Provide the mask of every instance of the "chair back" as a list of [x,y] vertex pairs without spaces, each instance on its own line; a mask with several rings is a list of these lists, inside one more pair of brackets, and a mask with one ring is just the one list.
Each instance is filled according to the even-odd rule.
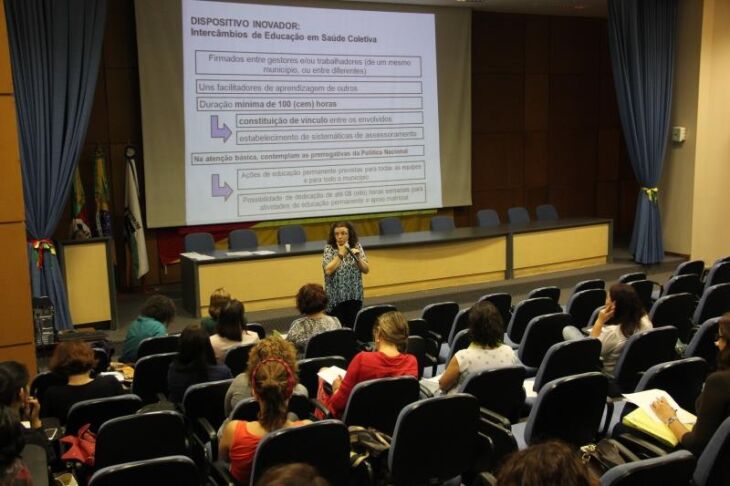
[[395,217],[387,217],[379,220],[379,229],[380,235],[399,235],[404,232],[402,224],[399,218]]
[[506,367],[484,370],[470,376],[460,391],[475,396],[480,406],[505,417],[511,422],[516,423],[520,417],[520,413],[525,401],[525,391],[523,384],[526,375],[524,366],[510,366]]
[[449,347],[451,347],[456,336],[459,332],[463,330],[468,329],[469,325],[468,315],[471,308],[466,308],[458,311],[458,312],[454,318],[448,337],[448,343]]
[[647,280],[636,280],[628,282],[628,283],[634,290],[642,304],[646,313],[650,310],[653,304],[652,294],[654,286],[654,282]]
[[365,427],[371,427],[392,436],[397,418],[401,410],[407,405],[419,400],[419,384],[417,379],[411,376],[399,376],[370,380],[358,383],[352,390],[341,420],[347,425],[359,425]]
[[306,346],[305,353],[305,358],[311,358],[331,356],[340,356],[344,357],[347,365],[358,352],[357,343],[354,330],[348,328],[341,328],[320,333],[310,338]]
[[448,358],[446,362],[448,365],[454,357],[457,352],[468,348],[471,343],[471,337],[468,328],[458,332],[454,338],[452,345],[449,349]]
[[647,276],[645,272],[632,272],[630,273],[624,274],[619,277],[617,281],[619,283],[629,284],[631,282],[641,280],[646,280]]
[[705,264],[703,260],[690,260],[692,261],[683,262],[678,265],[675,270],[673,275],[694,274],[701,277],[704,272],[705,268]]
[[102,424],[113,418],[134,414],[141,408],[143,404],[141,399],[137,395],[131,394],[110,397],[86,400],[75,403],[69,410],[67,418],[65,431],[66,435],[76,435],[79,429],[86,424],[90,424],[90,431],[97,433]]
[[104,348],[97,347],[92,348],[94,353],[94,357],[96,361],[96,365],[94,367],[94,372],[97,376],[100,373],[108,371],[109,366],[110,362],[110,357],[108,353]]
[[703,290],[715,285],[725,283],[730,283],[730,261],[720,261],[716,262],[710,270],[706,278],[704,288]]
[[619,465],[610,469],[603,474],[600,481],[601,486],[633,486],[645,484],[680,485],[689,485],[697,461],[690,451],[678,450],[663,456],[640,460]]
[[413,318],[408,320],[409,334],[411,336],[419,336],[425,339],[429,337],[428,332],[428,325],[423,318]]
[[155,477],[155,482],[180,486],[196,486],[200,485],[198,468],[191,458],[182,455],[163,457],[121,464],[103,468],[95,472],[89,482],[89,486],[128,486],[132,484],[139,485],[150,484],[150,479]]
[[306,233],[302,225],[286,225],[280,227],[277,232],[277,242],[279,245],[286,244],[301,244],[306,242]]
[[155,354],[172,353],[176,353],[178,349],[180,334],[171,334],[173,335],[151,337],[143,339],[140,343],[137,354],[137,360]]
[[397,485],[441,482],[455,477],[470,468],[478,452],[478,435],[479,407],[476,398],[470,395],[458,393],[456,394],[430,398],[407,405],[399,414],[388,458],[388,464],[393,483]]
[[[660,298],[653,305],[649,313],[649,318],[654,327],[673,326],[678,329],[680,339],[686,343],[689,339],[692,324],[691,322],[695,301],[695,297],[691,294],[686,292],[667,295]],[[696,275],[683,275],[682,277],[696,278]]]
[[528,294],[526,298],[528,299],[542,297],[546,297],[552,299],[556,304],[559,303],[561,292],[560,288],[556,286],[546,286],[533,289]]
[[478,300],[478,302],[488,301],[494,305],[498,310],[502,318],[505,329],[510,321],[512,313],[511,309],[512,303],[512,296],[508,293],[492,293],[481,296]]
[[531,220],[529,213],[526,208],[522,207],[513,207],[508,209],[508,220],[510,224],[520,224],[529,223]]
[[598,372],[592,372],[556,379],[544,385],[538,394],[535,404],[530,413],[525,429],[525,442],[529,444],[548,439],[559,439],[575,446],[584,445],[595,441],[606,403],[608,388],[608,381],[605,375]]
[[665,284],[661,295],[664,296],[681,293],[690,293],[695,299],[699,299],[703,291],[703,287],[699,276],[694,274],[673,275]]
[[317,397],[318,383],[319,378],[317,374],[321,368],[325,367],[336,366],[346,370],[347,362],[343,356],[327,356],[325,357],[307,358],[298,361],[298,368],[299,382],[307,388],[310,397]]
[[526,299],[520,302],[515,308],[508,325],[506,334],[513,343],[518,344],[522,341],[524,333],[530,321],[537,316],[553,313],[559,311],[557,304],[551,298],[541,297],[542,298]]
[[444,302],[434,303],[427,305],[423,308],[421,316],[427,323],[428,329],[439,336],[439,343],[447,342],[452,325],[456,316],[459,311],[459,306],[455,301]]
[[529,323],[519,347],[518,356],[521,362],[526,366],[535,368],[539,367],[546,353],[551,346],[564,340],[562,332],[563,328],[571,324],[571,316],[566,313],[553,313],[535,317]]
[[225,365],[230,369],[232,376],[236,376],[246,371],[248,362],[249,355],[255,344],[256,343],[250,343],[246,344],[238,345],[229,349],[226,353],[224,359]]
[[493,446],[491,467],[484,468],[492,471],[497,470],[507,457],[518,450],[518,443],[511,429],[511,424],[503,417],[501,417],[482,407],[480,410],[481,417],[479,423],[479,432],[483,434],[491,439]]
[[637,332],[628,339],[616,363],[614,374],[616,384],[622,393],[629,393],[634,391],[642,373],[654,365],[671,361],[675,356],[675,346],[678,336],[678,330],[673,327],[661,327]]
[[727,459],[730,455],[730,417],[727,417],[717,429],[699,457],[693,476],[693,485],[698,486],[717,486],[730,484],[730,463]]
[[495,227],[500,225],[501,221],[499,216],[497,212],[493,209],[482,209],[477,212],[477,225],[480,227]]
[[708,371],[715,371],[718,350],[714,343],[718,330],[718,324],[721,317],[716,317],[707,320],[702,324],[692,337],[688,345],[684,350],[683,357],[699,357],[705,360],[708,367]]
[[559,216],[557,210],[553,205],[549,204],[543,204],[536,207],[536,216],[538,221],[555,221],[559,219]]
[[534,381],[533,390],[537,393],[547,383],[556,379],[572,375],[600,371],[601,367],[600,355],[601,349],[601,344],[599,340],[594,338],[587,338],[579,340],[560,342],[552,345],[546,353],[538,370]]
[[362,343],[372,342],[373,340],[372,330],[379,316],[387,312],[395,311],[397,310],[394,305],[386,304],[380,304],[378,305],[368,306],[361,309],[357,313],[353,327],[356,340]]
[[[419,380],[422,378],[424,369],[434,364],[435,358],[432,353],[431,359],[428,358],[429,350],[429,341],[425,338],[415,335],[410,335],[408,338],[407,348],[406,353],[414,355],[418,364],[418,376]],[[431,340],[432,347],[435,348],[435,344]],[[436,351],[432,349],[429,351]]]
[[443,216],[435,216],[430,219],[430,231],[450,231],[456,228],[453,218],[454,217],[448,216],[441,215]]
[[50,371],[45,371],[36,375],[33,379],[30,385],[30,394],[38,399],[42,411],[45,407],[45,392],[52,386],[64,385],[68,383],[67,377]]
[[602,289],[589,289],[577,292],[572,295],[566,305],[566,312],[571,316],[572,324],[577,327],[586,327],[595,309],[605,305],[606,297],[606,291]]
[[136,362],[135,369],[134,378],[132,382],[132,392],[140,397],[144,403],[153,403],[158,401],[158,394],[168,395],[168,383],[167,378],[170,365],[177,355],[176,351],[171,353],[153,354],[140,359]]
[[652,389],[661,389],[668,393],[677,403],[683,409],[695,414],[695,403],[702,390],[707,372],[707,364],[702,358],[692,357],[658,364],[651,367],[643,374],[635,390],[642,391]]
[[590,279],[588,280],[580,281],[573,287],[572,294],[586,290],[597,289],[605,289],[605,281],[602,279]]
[[233,251],[246,250],[252,250],[258,248],[258,239],[255,231],[248,229],[239,229],[230,232],[228,238],[228,248]]
[[199,419],[206,419],[214,430],[218,430],[225,418],[224,405],[225,394],[233,381],[232,379],[196,384],[190,386],[186,391],[183,397],[183,407],[185,411],[185,416],[192,421],[196,421]]
[[[157,411],[114,418],[107,421],[100,427],[97,437],[97,443],[95,451],[95,468],[102,468],[118,464],[166,456],[189,454],[186,431],[185,420],[180,413],[173,411]],[[143,440],[150,432],[154,431],[155,440]]]
[[247,323],[245,327],[247,331],[249,331],[253,332],[257,334],[260,340],[262,340],[266,338],[266,331],[263,325],[259,323]]
[[320,474],[333,485],[340,485],[347,484],[350,476],[350,464],[349,459],[350,449],[349,434],[346,426],[340,421],[328,419],[296,427],[283,428],[267,434],[260,442],[257,448],[253,463],[251,475],[251,484],[255,484],[262,474],[271,466],[282,463],[303,462],[314,466]]
[[730,310],[730,283],[713,285],[705,290],[696,308],[692,319],[694,324],[698,325],[708,319],[715,317],[719,317]]
[[187,234],[184,239],[184,244],[185,252],[212,253],[215,249],[215,242],[212,234],[205,232],[198,232]]

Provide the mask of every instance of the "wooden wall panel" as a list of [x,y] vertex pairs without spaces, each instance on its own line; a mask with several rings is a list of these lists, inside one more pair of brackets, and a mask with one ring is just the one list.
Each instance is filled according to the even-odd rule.
[[4,0],[0,0],[0,94],[9,94],[13,92],[12,75],[10,64],[9,48],[4,4]]
[[0,179],[0,194],[2,194],[2,204],[0,204],[0,222],[13,222],[24,221],[23,189],[21,176],[20,161],[16,121],[16,115],[14,99],[11,95],[0,95],[0,161],[2,168]]
[[491,132],[520,131],[524,125],[524,76],[508,74],[484,74],[473,77],[472,94],[474,108],[472,116],[473,131],[487,131]]
[[32,313],[30,290],[30,282],[26,241],[25,224],[21,222],[0,224],[0,252],[3,256],[0,268],[0,309],[3,309],[3,318],[1,323],[0,346],[5,346],[32,342],[33,338]]

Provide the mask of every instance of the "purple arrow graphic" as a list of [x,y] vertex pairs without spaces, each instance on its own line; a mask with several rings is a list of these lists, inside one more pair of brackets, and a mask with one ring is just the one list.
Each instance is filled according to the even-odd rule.
[[219,126],[219,122],[218,115],[211,115],[210,120],[211,134],[211,138],[223,138],[224,144],[232,134],[232,132],[229,127],[224,122],[222,127]]
[[211,180],[212,186],[212,197],[224,197],[226,202],[230,196],[233,192],[233,190],[226,181],[222,187],[220,184],[220,179],[219,174],[212,174]]

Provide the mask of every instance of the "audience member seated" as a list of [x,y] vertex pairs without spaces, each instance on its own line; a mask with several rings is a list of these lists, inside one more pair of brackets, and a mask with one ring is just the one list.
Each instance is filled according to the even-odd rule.
[[351,362],[343,379],[338,378],[333,382],[331,395],[326,392],[321,381],[320,384],[318,398],[331,412],[335,418],[341,418],[353,387],[363,381],[379,378],[410,375],[418,378],[418,365],[415,356],[405,353],[408,339],[408,324],[402,313],[395,311],[383,313],[379,317],[373,329],[373,335],[376,351],[358,353]]
[[30,472],[21,459],[21,453],[25,444],[22,427],[15,413],[8,407],[0,404],[0,485],[5,486],[17,486],[32,485],[33,481]]
[[190,325],[182,331],[178,347],[178,354],[170,365],[168,373],[168,395],[170,400],[175,403],[181,403],[185,392],[189,386],[199,383],[228,379],[232,378],[231,372],[227,366],[217,364],[208,334],[200,325]]
[[259,420],[251,422],[234,420],[225,425],[219,446],[219,457],[230,463],[230,472],[239,484],[248,484],[257,447],[262,438],[269,433],[282,428],[302,425],[309,422],[308,420],[292,422],[287,419],[288,401],[297,382],[296,371],[284,360],[272,357],[262,360],[253,369],[249,369],[249,381],[252,385],[254,396],[259,403],[260,409]]
[[[277,358],[283,360],[293,370],[297,373],[296,349],[290,342],[286,341],[280,337],[275,335],[266,338],[258,342],[251,351],[248,359],[247,370],[251,370],[257,367],[261,361],[271,358]],[[252,393],[248,373],[244,372],[236,376],[226,394],[224,402],[224,410],[227,417],[235,407],[238,402],[252,397]],[[308,396],[307,388],[298,382],[294,389],[293,393],[299,395]]]
[[132,322],[126,334],[121,361],[127,363],[132,363],[136,361],[138,349],[141,341],[147,338],[166,335],[169,324],[173,321],[175,314],[175,305],[171,299],[162,295],[154,295],[147,300],[142,309],[139,316]]
[[596,486],[600,484],[599,480],[580,459],[578,453],[566,444],[555,440],[551,440],[531,446],[525,449],[512,454],[500,468],[497,475],[497,485],[502,486],[520,486],[529,485],[552,486]]
[[23,436],[26,444],[35,444],[45,449],[48,463],[53,462],[55,455],[44,431],[44,426],[40,418],[40,404],[35,397],[30,396],[29,385],[29,376],[26,366],[13,360],[0,363],[0,405],[9,407],[19,421],[27,421],[30,427],[23,427]]
[[[630,285],[618,283],[611,286],[607,295],[605,305],[599,313],[598,317],[590,332],[590,337],[598,338],[601,342],[601,356],[603,364],[603,372],[612,375],[617,361],[629,337],[637,332],[647,330],[653,327],[635,291]],[[580,330],[572,326],[566,326],[562,332],[565,339],[580,339],[585,337]]]
[[85,400],[115,396],[123,393],[122,384],[113,376],[100,376],[92,379],[90,375],[95,365],[94,352],[87,342],[77,341],[66,341],[58,343],[51,358],[49,367],[51,371],[68,378],[68,384],[49,387],[46,392],[44,401],[47,405],[47,410],[41,410],[42,416],[56,417],[61,423],[65,424],[68,412],[75,403]]
[[451,360],[438,382],[439,388],[442,392],[454,393],[460,390],[463,384],[474,374],[484,370],[517,365],[519,361],[513,349],[502,342],[504,334],[504,327],[500,312],[492,303],[485,301],[474,304],[468,313],[469,333],[471,342],[468,348],[458,351]]
[[221,311],[216,329],[216,333],[210,336],[210,340],[216,360],[218,364],[224,364],[226,352],[233,347],[245,344],[254,343],[260,340],[257,333],[245,330],[246,320],[244,315],[245,311],[243,303],[237,300],[233,299],[226,304]]
[[304,463],[291,463],[274,466],[268,469],[260,478],[257,482],[255,486],[329,486],[330,483],[318,473],[317,469],[311,465]]
[[658,400],[652,404],[652,408],[659,419],[665,423],[681,443],[681,446],[691,451],[695,456],[699,457],[715,431],[730,414],[730,348],[727,343],[730,338],[730,314],[725,314],[718,323],[718,334],[715,344],[719,350],[717,361],[717,371],[708,376],[703,389],[696,402],[697,422],[691,431],[677,419],[676,413],[664,399]]
[[201,326],[207,333],[210,336],[214,334],[216,329],[219,317],[221,311],[231,299],[231,295],[223,288],[219,288],[214,290],[210,297],[208,311],[209,316],[204,317],[201,321]]
[[293,321],[286,336],[287,340],[293,343],[297,349],[298,358],[303,358],[308,341],[314,336],[323,332],[341,328],[341,324],[337,317],[327,315],[324,311],[327,305],[328,301],[324,288],[318,284],[311,283],[305,285],[300,288],[296,296],[296,305],[299,312],[304,316]]

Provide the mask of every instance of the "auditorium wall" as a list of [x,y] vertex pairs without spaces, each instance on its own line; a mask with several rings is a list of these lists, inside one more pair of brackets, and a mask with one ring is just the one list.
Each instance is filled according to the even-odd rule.
[[28,269],[24,207],[13,86],[9,54],[4,5],[4,0],[0,0],[0,192],[2,199],[0,206],[0,291],[0,307],[3,311],[0,335],[0,354],[3,360],[16,360],[24,363],[32,374],[36,373],[35,350],[33,343],[33,333],[30,284]]

